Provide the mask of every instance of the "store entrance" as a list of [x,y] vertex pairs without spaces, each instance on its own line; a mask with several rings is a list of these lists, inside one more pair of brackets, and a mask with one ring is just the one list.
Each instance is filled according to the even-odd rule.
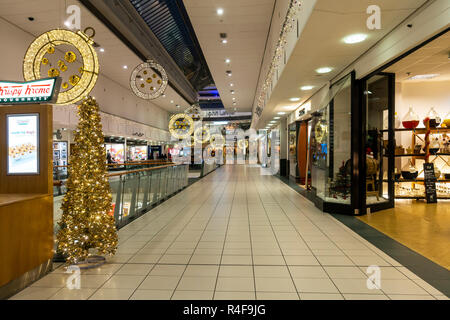
[[368,191],[366,196],[368,208],[393,204],[390,209],[359,217],[363,221],[387,235],[444,267],[450,268],[450,176],[450,65],[449,61],[450,47],[450,31],[429,40],[421,45],[413,52],[387,65],[382,73],[365,80],[365,91],[364,100],[367,113],[364,119],[367,171],[369,171],[369,159],[380,160],[377,174],[372,175],[379,199]]
[[380,73],[364,81],[364,99],[363,104],[365,108],[365,114],[363,122],[363,138],[364,148],[361,152],[361,158],[365,166],[362,192],[365,196],[365,203],[370,212],[390,208],[394,206],[394,184],[393,180],[394,176],[394,134],[395,92],[395,74],[389,73]]

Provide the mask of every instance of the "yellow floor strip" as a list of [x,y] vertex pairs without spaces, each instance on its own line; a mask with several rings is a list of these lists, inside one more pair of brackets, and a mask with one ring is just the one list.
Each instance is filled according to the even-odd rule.
[[357,218],[369,225],[438,264],[450,270],[450,201],[441,201],[436,204],[428,204],[424,202],[413,200],[396,200],[396,208],[385,210],[359,217]]

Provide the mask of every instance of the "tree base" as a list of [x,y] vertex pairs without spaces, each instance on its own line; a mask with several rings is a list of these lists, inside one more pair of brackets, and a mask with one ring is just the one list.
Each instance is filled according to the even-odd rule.
[[92,255],[94,256],[89,256],[86,260],[78,262],[76,265],[77,266],[81,269],[87,269],[96,268],[106,263],[106,261],[105,257],[96,255]]

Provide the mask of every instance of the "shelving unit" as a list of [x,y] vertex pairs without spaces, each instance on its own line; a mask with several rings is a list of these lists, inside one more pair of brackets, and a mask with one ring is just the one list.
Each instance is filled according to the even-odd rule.
[[[450,156],[450,153],[445,153],[439,152],[435,154],[430,154],[429,149],[430,137],[434,135],[447,133],[450,134],[450,128],[443,127],[433,128],[427,128],[405,129],[395,129],[394,132],[411,132],[412,134],[411,146],[413,149],[416,144],[416,141],[419,140],[424,144],[428,146],[424,153],[416,153],[398,154],[394,155],[395,158],[410,157],[412,165],[416,165],[416,160],[423,160],[427,163],[434,163],[438,159],[440,159],[450,166],[450,160],[443,158]],[[422,178],[411,180],[413,179],[405,179],[401,178],[393,181],[397,184],[402,183],[412,183],[414,188],[414,184],[424,184],[424,179]],[[395,199],[424,199],[426,196],[417,196],[395,195]],[[436,183],[450,183],[450,179],[441,179],[436,180]],[[450,195],[447,197],[436,197],[439,199],[450,199]],[[430,135],[426,136],[427,130],[430,130]],[[382,130],[382,132],[386,132],[389,130]],[[384,157],[388,157],[388,155],[384,154]],[[388,182],[385,178],[383,182]],[[425,134],[425,137],[420,137]],[[419,171],[419,175],[420,173],[423,171]]]

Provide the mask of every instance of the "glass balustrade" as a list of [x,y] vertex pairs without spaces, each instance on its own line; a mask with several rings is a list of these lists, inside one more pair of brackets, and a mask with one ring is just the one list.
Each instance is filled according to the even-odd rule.
[[[142,170],[129,170],[130,172],[117,173],[112,173],[109,178],[112,197],[112,207],[117,227],[119,229],[149,210],[155,205],[176,193],[188,185],[188,165],[173,165],[169,166],[165,166],[149,168]],[[55,200],[55,224],[59,221],[62,213],[59,206],[56,202],[61,200]],[[54,230],[57,231],[57,225]]]

